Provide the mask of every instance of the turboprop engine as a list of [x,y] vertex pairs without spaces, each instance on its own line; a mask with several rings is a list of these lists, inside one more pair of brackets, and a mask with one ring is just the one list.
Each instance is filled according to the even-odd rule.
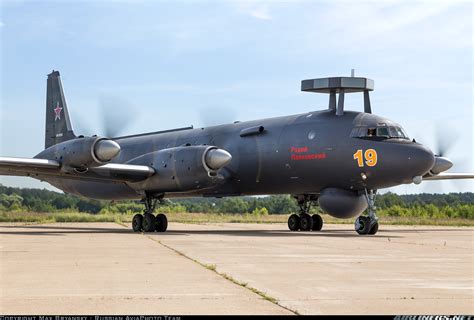
[[152,190],[157,193],[162,192],[183,192],[202,189],[216,185],[222,178],[218,171],[231,162],[232,156],[226,151],[213,146],[183,146],[159,150],[144,155],[127,162],[130,164],[151,166],[155,169],[157,173],[145,181],[134,185],[135,188],[140,189]]
[[364,195],[360,195],[356,192],[348,190],[336,188],[325,188],[322,192],[318,198],[318,203],[321,209],[326,213],[337,218],[341,218],[342,219],[355,217],[360,215],[368,206],[367,201]]
[[95,137],[79,137],[74,139],[62,142],[52,146],[41,153],[36,157],[41,158],[45,158],[55,160],[61,163],[64,168],[71,168],[79,170],[84,170],[88,168],[103,165],[115,158],[120,152],[120,145],[116,142],[107,138]]

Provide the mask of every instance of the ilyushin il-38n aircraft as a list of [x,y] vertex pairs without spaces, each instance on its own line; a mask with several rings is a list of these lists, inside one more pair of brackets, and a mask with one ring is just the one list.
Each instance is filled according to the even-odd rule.
[[[319,214],[309,215],[311,205],[318,204],[322,211],[337,218],[355,218],[355,232],[364,235],[374,235],[378,229],[375,202],[377,190],[409,183],[418,184],[426,180],[474,178],[474,173],[447,173],[453,164],[448,158],[435,154],[425,146],[410,139],[400,125],[388,119],[372,114],[369,93],[375,88],[372,80],[360,77],[336,77],[302,80],[302,91],[329,94],[328,109],[300,114],[200,128],[187,127],[163,131],[116,137],[75,135],[72,127],[58,70],[51,72],[47,79],[45,149],[32,158],[0,157],[0,175],[27,176],[47,182],[67,193],[91,198],[112,200],[131,199],[142,199],[145,206],[144,212],[135,214],[132,223],[133,231],[165,232],[169,222],[164,214],[154,215],[155,208],[166,198],[191,197],[223,197],[248,195],[292,194],[301,210],[288,218],[288,228],[293,231],[320,231],[324,222]],[[362,93],[364,97],[364,112],[344,111],[344,96],[350,93]]]

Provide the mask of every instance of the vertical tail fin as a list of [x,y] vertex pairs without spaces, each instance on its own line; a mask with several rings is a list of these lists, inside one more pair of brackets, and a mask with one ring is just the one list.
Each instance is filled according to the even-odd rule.
[[58,143],[75,138],[70,119],[61,83],[59,71],[53,71],[48,75],[47,84],[46,111],[45,149]]

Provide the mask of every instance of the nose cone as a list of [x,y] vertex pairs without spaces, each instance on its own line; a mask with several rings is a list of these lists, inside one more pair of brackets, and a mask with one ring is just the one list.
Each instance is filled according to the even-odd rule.
[[421,145],[419,145],[414,149],[412,158],[414,167],[416,172],[416,175],[422,176],[430,171],[430,170],[433,166],[435,162],[435,158],[434,155],[431,150]]
[[108,162],[119,154],[121,149],[119,144],[114,141],[110,140],[101,140],[95,144],[94,151],[95,155],[100,161],[104,162]]
[[211,149],[206,153],[205,158],[205,162],[207,166],[213,170],[217,170],[225,166],[231,162],[232,158],[231,154],[228,152],[222,149]]
[[449,159],[445,157],[435,157],[435,162],[433,166],[430,171],[434,174],[438,174],[445,171],[450,169],[453,165],[452,161]]

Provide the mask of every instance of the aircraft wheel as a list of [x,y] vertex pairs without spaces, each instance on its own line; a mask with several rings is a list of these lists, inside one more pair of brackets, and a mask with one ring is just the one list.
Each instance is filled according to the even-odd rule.
[[318,214],[314,214],[313,216],[312,214],[312,219],[313,223],[312,228],[313,231],[319,231],[321,230],[323,225],[323,221],[322,217]]
[[144,214],[142,225],[143,231],[147,232],[151,232],[155,231],[155,217],[154,215],[150,213],[145,213],[147,214]]
[[288,226],[289,230],[294,231],[298,231],[300,227],[300,218],[298,215],[294,214],[293,214],[289,217],[288,222]]
[[312,217],[308,214],[302,214],[300,217],[300,227],[301,231],[309,231],[311,230],[313,226],[313,222]]
[[375,222],[372,226],[369,232],[370,235],[375,235],[377,233],[379,226],[378,221],[375,221]]
[[355,229],[357,233],[361,235],[365,235],[369,234],[371,225],[369,217],[361,216],[360,216],[356,219],[355,224]]
[[135,214],[132,221],[132,228],[134,232],[138,232],[142,231],[142,229],[143,215],[141,214]]
[[158,232],[165,232],[167,229],[168,223],[166,215],[162,214],[158,214],[155,219],[155,224],[157,233]]

